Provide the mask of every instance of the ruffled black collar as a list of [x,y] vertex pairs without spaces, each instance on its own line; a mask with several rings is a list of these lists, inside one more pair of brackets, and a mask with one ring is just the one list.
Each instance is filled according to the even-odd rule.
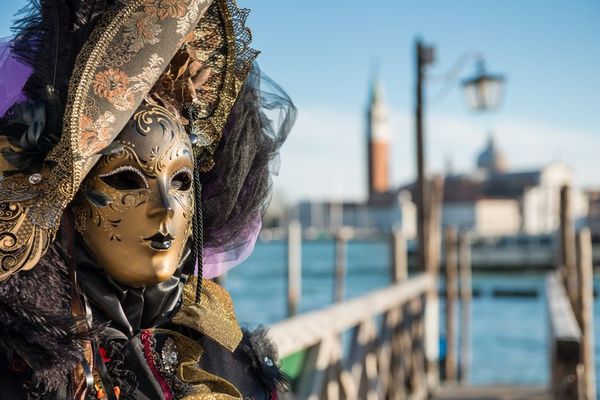
[[191,257],[188,249],[176,272],[171,278],[152,287],[135,288],[120,284],[107,275],[102,268],[98,266],[83,246],[77,246],[77,278],[83,293],[87,298],[91,306],[94,323],[105,323],[109,326],[122,332],[128,337],[132,337],[138,332],[143,329],[155,327],[167,322],[180,305],[183,287],[189,276],[184,272]]

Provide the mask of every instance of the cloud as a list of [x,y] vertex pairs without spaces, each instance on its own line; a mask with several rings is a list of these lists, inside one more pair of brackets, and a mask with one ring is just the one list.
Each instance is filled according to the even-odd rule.
[[276,190],[281,190],[292,200],[307,198],[313,199],[336,198],[360,198],[364,185],[364,164],[365,160],[362,116],[342,111],[303,107],[299,107],[299,113],[297,122],[281,151],[281,166],[279,174],[274,180]]
[[[441,172],[445,170],[446,160],[451,159],[454,170],[466,172],[474,170],[476,156],[483,147],[489,135],[493,132],[500,149],[505,152],[511,169],[527,169],[540,167],[552,161],[563,161],[575,169],[576,182],[587,186],[600,184],[596,171],[600,166],[596,152],[600,151],[600,135],[547,124],[543,122],[511,118],[500,114],[486,119],[465,115],[452,115],[431,112],[426,121],[426,159],[429,172]],[[281,168],[279,176],[275,178],[275,190],[283,192],[289,200],[334,198],[341,199],[360,199],[366,196],[366,145],[364,111],[358,111],[299,106],[298,121],[281,153]],[[390,118],[392,131],[391,156],[391,183],[395,186],[413,179],[415,168],[413,115],[405,111],[393,111]]]

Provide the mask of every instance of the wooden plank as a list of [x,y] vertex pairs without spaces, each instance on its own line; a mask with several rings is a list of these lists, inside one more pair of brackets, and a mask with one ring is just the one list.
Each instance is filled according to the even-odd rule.
[[378,360],[379,382],[378,392],[380,398],[386,398],[390,384],[394,382],[392,378],[393,370],[393,365],[392,342],[394,334],[400,321],[400,312],[398,309],[394,309],[385,313],[378,345],[377,356]]
[[449,384],[441,387],[432,399],[435,400],[548,400],[552,399],[546,388],[532,387],[506,386],[471,386],[453,385]]
[[327,369],[326,383],[325,390],[328,400],[340,400],[342,397],[342,388],[340,382],[341,374],[343,370],[342,361],[342,351],[341,338],[337,336],[332,343],[332,349],[330,363]]
[[298,385],[297,396],[298,399],[316,400],[323,398],[322,394],[325,389],[325,384],[327,379],[327,375],[331,361],[335,338],[330,336],[325,338],[317,344],[309,349],[301,378]]
[[552,338],[567,343],[571,342],[579,343],[581,339],[581,331],[578,325],[567,295],[564,288],[556,275],[552,273],[547,276],[547,283],[546,288]]
[[561,280],[557,274],[548,274],[546,287],[550,329],[551,376],[550,381],[550,387],[555,398],[567,400],[580,400],[577,376],[577,367],[580,362],[581,332],[570,304],[570,302]]
[[270,336],[277,347],[282,358],[302,349],[315,345],[326,337],[332,335],[338,335],[367,319],[383,313],[410,301],[434,287],[434,281],[430,275],[422,274],[406,281],[387,288],[378,290],[364,296],[308,313],[303,314],[277,323],[270,327]]
[[594,302],[593,293],[593,276],[592,247],[591,234],[589,228],[583,228],[577,235],[577,263],[578,289],[575,311],[575,315],[580,324],[582,336],[582,348],[581,348],[583,367],[582,386],[585,400],[596,400],[596,385],[594,351],[594,315],[593,306]]

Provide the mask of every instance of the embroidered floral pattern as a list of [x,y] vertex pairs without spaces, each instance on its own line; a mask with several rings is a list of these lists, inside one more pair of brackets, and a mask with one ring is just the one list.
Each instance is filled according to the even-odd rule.
[[107,111],[94,121],[91,117],[84,115],[80,118],[81,135],[79,141],[79,146],[84,156],[89,157],[108,145],[111,139],[110,132],[110,126],[115,122],[115,116],[108,111]]
[[108,68],[110,69],[98,72],[95,76],[93,85],[95,94],[105,98],[110,101],[114,98],[123,94],[125,91],[129,82],[128,76],[121,70],[114,68]]
[[121,71],[115,68],[111,68],[97,74],[94,87],[96,94],[105,98],[113,105],[116,110],[121,111],[133,110],[135,103],[137,93],[147,93],[152,87],[162,71],[164,59],[155,53],[151,55],[147,66],[142,69],[142,72],[130,78]]
[[143,2],[145,9],[147,13],[155,14],[162,20],[166,19],[170,17],[176,18],[180,18],[185,15],[187,10],[187,6],[186,2],[179,0],[144,0]]
[[161,26],[158,22],[158,16],[153,14],[147,14],[143,12],[137,12],[132,15],[132,23],[124,27],[123,39],[126,44],[127,51],[135,53],[141,50],[147,44],[152,45],[160,43],[159,35],[163,32]]
[[192,0],[191,7],[191,11],[185,14],[182,19],[177,22],[177,29],[176,31],[179,35],[184,36],[190,31],[194,24],[198,19],[200,11],[200,4],[205,3],[207,0]]
[[164,59],[155,53],[151,55],[147,66],[143,68],[142,72],[131,79],[132,84],[131,89],[136,93],[141,92],[145,92],[149,91],[156,81],[160,75],[163,69],[164,65]]

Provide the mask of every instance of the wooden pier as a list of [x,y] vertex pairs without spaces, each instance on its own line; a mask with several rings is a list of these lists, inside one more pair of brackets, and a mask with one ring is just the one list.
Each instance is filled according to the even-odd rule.
[[[565,188],[561,201],[561,253],[557,260],[557,269],[548,274],[546,281],[546,301],[549,318],[549,381],[545,387],[493,386],[470,386],[467,380],[469,365],[471,278],[469,235],[450,230],[444,232],[445,260],[440,262],[442,236],[439,231],[439,221],[430,225],[428,231],[434,247],[428,249],[429,266],[409,278],[406,260],[406,246],[402,235],[397,232],[391,237],[392,285],[351,300],[341,301],[345,270],[345,242],[349,237],[346,231],[336,236],[335,276],[339,279],[334,296],[337,302],[327,308],[294,316],[299,298],[301,260],[299,246],[300,236],[297,225],[291,228],[288,246],[290,265],[289,286],[290,318],[270,326],[270,334],[278,348],[286,370],[294,381],[290,399],[309,400],[365,399],[502,400],[596,400],[593,343],[593,278],[591,236],[587,228],[575,233],[568,211],[569,195]],[[440,264],[444,265],[447,353],[441,364],[439,355],[439,324],[438,277]],[[439,218],[434,211],[431,218]]]

